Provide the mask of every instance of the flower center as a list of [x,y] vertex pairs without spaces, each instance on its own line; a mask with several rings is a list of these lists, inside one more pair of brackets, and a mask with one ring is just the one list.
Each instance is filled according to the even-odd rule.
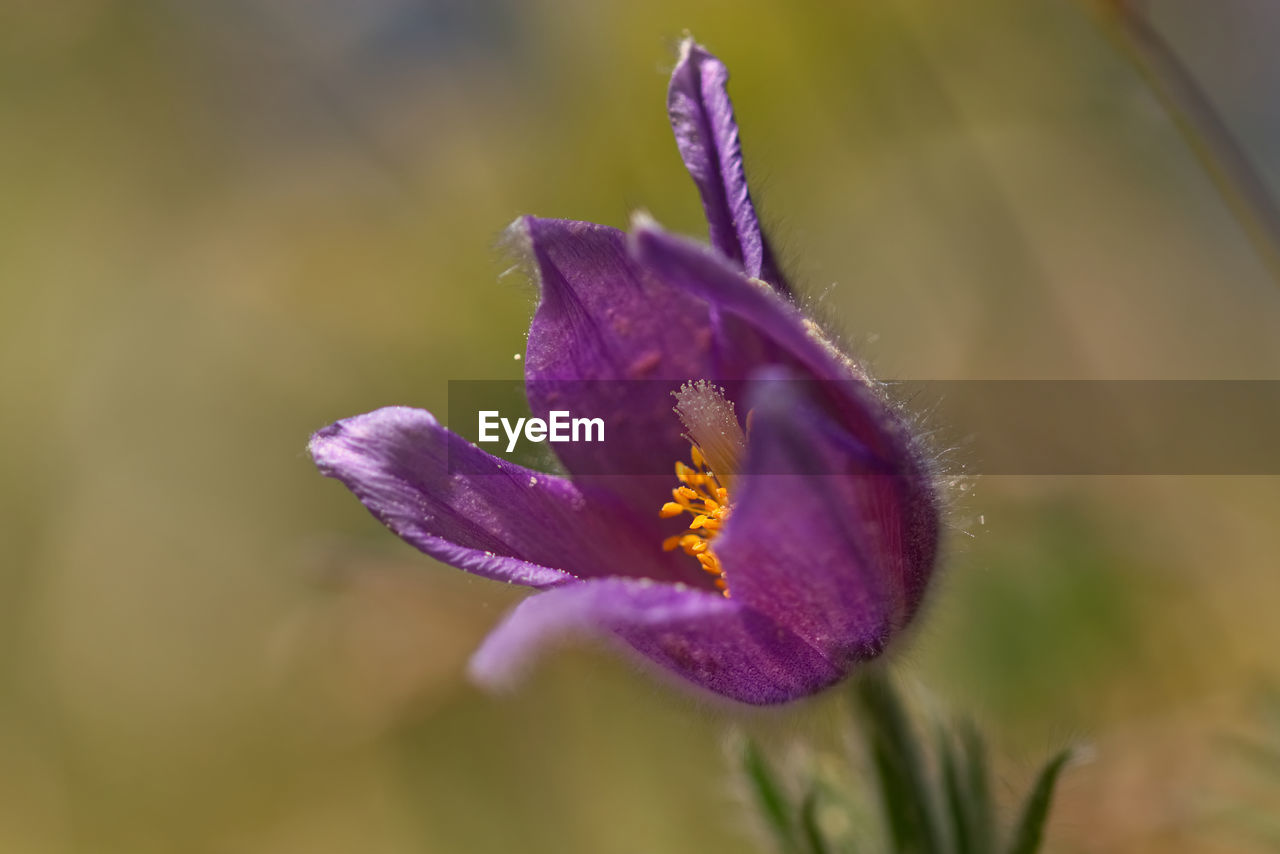
[[686,530],[663,541],[663,550],[672,551],[679,548],[698,561],[703,570],[714,577],[715,586],[728,598],[729,592],[723,568],[711,545],[728,519],[731,511],[729,491],[731,480],[745,452],[746,437],[737,419],[733,404],[725,398],[723,390],[705,381],[684,384],[674,395],[678,401],[675,409],[687,431],[685,436],[691,443],[691,467],[680,460],[675,463],[675,471],[680,484],[672,490],[672,500],[662,505],[658,515],[665,519],[688,514],[693,517]]

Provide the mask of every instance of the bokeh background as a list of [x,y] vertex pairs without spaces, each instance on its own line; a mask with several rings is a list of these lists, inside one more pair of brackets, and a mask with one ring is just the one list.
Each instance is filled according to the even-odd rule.
[[[623,225],[639,206],[673,229],[702,234],[701,209],[669,135],[663,100],[677,40],[687,27],[729,64],[756,199],[799,288],[884,378],[1280,378],[1280,291],[1156,99],[1086,6],[1064,0],[818,2],[303,0],[11,0],[0,15],[0,852],[34,854],[750,851],[759,847],[724,757],[727,730],[760,733],[781,751],[848,726],[839,696],[750,715],[673,692],[599,650],[557,655],[511,697],[482,696],[462,676],[469,651],[519,594],[433,563],[389,536],[337,483],[319,478],[304,452],[309,432],[335,419],[395,402],[445,411],[447,380],[516,377],[534,295],[495,247],[503,226],[523,212]],[[1280,484],[1275,477],[1027,478],[988,478],[957,485],[945,571],[895,666],[921,704],[977,718],[1000,756],[1001,795],[1017,794],[1052,748],[1086,740],[1091,759],[1068,772],[1051,826],[1052,852],[1265,851],[1264,823],[1280,809],[1280,785],[1234,748],[1240,734],[1280,740],[1256,699],[1279,678]],[[1279,14],[1264,0],[1153,0],[1152,17],[1205,85],[1267,178],[1280,178]]]

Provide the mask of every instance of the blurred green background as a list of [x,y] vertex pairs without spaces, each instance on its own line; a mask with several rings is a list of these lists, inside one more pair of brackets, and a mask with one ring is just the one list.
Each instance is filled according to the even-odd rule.
[[[13,1],[0,12],[0,561],[0,851],[24,854],[751,851],[758,843],[727,771],[725,731],[745,727],[782,747],[844,726],[839,696],[765,713],[730,709],[672,692],[604,653],[581,649],[552,658],[513,696],[482,696],[462,676],[469,651],[518,595],[429,561],[385,532],[338,484],[318,477],[304,451],[309,432],[338,418],[397,402],[444,412],[447,380],[517,377],[534,296],[494,247],[503,226],[523,212],[623,225],[638,206],[675,230],[704,233],[697,197],[671,142],[663,102],[676,42],[687,27],[728,63],[756,199],[799,288],[884,378],[1280,378],[1280,291],[1143,82],[1082,6],[1063,0],[604,3],[501,0]],[[957,486],[946,562],[925,615],[895,656],[923,702],[977,717],[1002,755],[1000,794],[1019,792],[1044,755],[1068,740],[1091,741],[1093,760],[1068,772],[1050,831],[1053,852],[1257,851],[1238,809],[1280,810],[1280,791],[1235,764],[1222,737],[1256,726],[1251,698],[1279,673],[1277,478],[1157,478],[990,478]],[[1157,23],[1200,75],[1268,176],[1280,171],[1279,64],[1268,58],[1280,18],[1266,3],[1154,2]]]

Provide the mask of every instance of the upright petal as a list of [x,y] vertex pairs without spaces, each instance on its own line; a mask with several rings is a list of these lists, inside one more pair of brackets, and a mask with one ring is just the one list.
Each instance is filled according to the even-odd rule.
[[813,693],[837,681],[843,674],[811,646],[766,617],[720,595],[679,586],[621,579],[601,579],[557,588],[526,599],[493,631],[473,658],[469,670],[476,681],[490,688],[510,684],[547,645],[568,635],[617,637],[653,663],[702,688],[737,701],[759,705],[783,702]]
[[938,533],[938,511],[931,484],[913,460],[884,456],[855,437],[807,396],[810,384],[775,370],[751,386],[749,402],[754,414],[745,472],[736,478],[732,514],[715,546],[731,596],[795,632],[843,668],[878,654],[893,634],[904,626],[916,611],[934,564]]
[[763,361],[737,360],[758,368],[767,363],[784,366],[803,377],[819,380],[814,389],[823,404],[842,426],[883,459],[919,459],[919,452],[909,431],[859,367],[836,347],[797,307],[761,282],[749,280],[699,243],[666,233],[647,218],[637,217],[631,234],[632,250],[639,264],[673,288],[688,291],[706,300],[720,317],[731,317],[740,322],[741,335],[723,344],[727,361],[734,361],[732,354],[739,345],[744,352],[769,352],[769,357]]
[[698,242],[666,232],[648,215],[639,212],[633,218],[630,242],[631,250],[639,266],[674,290],[692,295],[707,302],[718,313],[728,313],[749,322],[753,331],[814,376],[829,379],[866,378],[850,360],[833,347],[793,303],[755,279],[748,278]]
[[720,61],[689,37],[682,42],[680,58],[671,79],[668,95],[669,117],[681,156],[699,191],[708,221],[712,246],[742,267],[751,277],[765,280],[786,294],[789,288],[776,263],[751,199],[744,171],[738,128],[727,89],[728,70]]
[[342,481],[378,519],[407,542],[438,560],[487,578],[536,587],[550,587],[587,576],[628,575],[671,579],[687,575],[643,535],[611,495],[595,493],[565,479],[526,469],[489,455],[440,425],[427,411],[403,407],[388,407],[331,424],[314,435],[309,450],[322,473]]
[[689,453],[680,423],[672,412],[671,392],[688,379],[714,378],[717,331],[702,298],[676,290],[640,270],[627,253],[625,235],[614,229],[593,224],[525,217],[512,226],[512,236],[524,243],[535,267],[541,298],[531,325],[525,362],[529,401],[535,416],[544,417],[551,409],[568,410],[575,415],[603,418],[608,427],[604,443],[576,443],[553,446],[568,470],[576,476],[604,476],[596,481],[625,497],[637,511],[653,515],[669,491],[671,466]]

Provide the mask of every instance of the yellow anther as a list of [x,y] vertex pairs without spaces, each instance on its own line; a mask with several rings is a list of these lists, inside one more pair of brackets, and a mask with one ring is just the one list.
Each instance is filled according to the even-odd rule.
[[685,509],[683,506],[675,502],[666,502],[661,508],[659,512],[660,518],[672,518],[683,513]]
[[714,585],[727,597],[729,593],[719,559],[714,553],[711,542],[729,518],[731,510],[728,491],[718,473],[707,470],[706,454],[696,443],[691,448],[692,467],[678,461],[675,466],[676,474],[681,483],[672,490],[672,500],[662,504],[658,515],[665,520],[687,513],[693,517],[685,532],[663,540],[662,546],[665,551],[680,550],[698,561],[700,568],[714,577]]

